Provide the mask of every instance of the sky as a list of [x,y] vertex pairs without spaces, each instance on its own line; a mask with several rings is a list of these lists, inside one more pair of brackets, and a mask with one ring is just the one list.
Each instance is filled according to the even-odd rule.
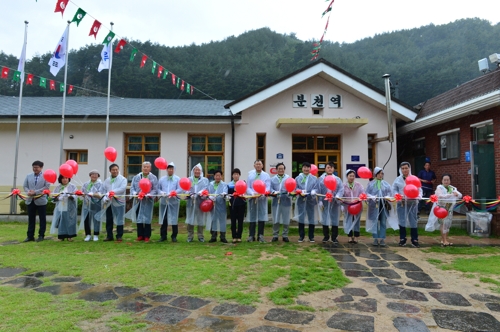
[[[230,36],[237,36],[245,32],[265,27],[280,33],[295,33],[300,40],[319,40],[323,32],[328,14],[321,18],[330,1],[318,0],[199,0],[183,1],[161,0],[70,0],[63,16],[54,12],[57,0],[0,0],[2,17],[0,21],[0,51],[20,57],[24,35],[24,21],[29,21],[28,30],[27,58],[53,51],[67,24],[72,19],[78,8],[85,10],[87,15],[78,27],[73,23],[70,27],[69,49],[78,49],[88,44],[101,43],[109,31],[110,22],[114,22],[114,31],[119,38],[148,41],[168,46],[198,45],[222,40]],[[396,0],[335,0],[325,40],[347,44],[377,34],[405,29],[410,29],[430,24],[441,25],[460,19],[477,17],[488,20],[493,24],[497,24],[500,18],[493,2],[484,0],[469,1],[433,0],[408,1]],[[103,24],[96,40],[88,34],[95,18]]]

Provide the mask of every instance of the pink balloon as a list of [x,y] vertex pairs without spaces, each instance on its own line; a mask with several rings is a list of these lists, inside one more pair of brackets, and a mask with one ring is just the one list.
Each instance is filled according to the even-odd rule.
[[104,154],[107,160],[111,162],[113,162],[116,160],[117,156],[117,152],[115,148],[111,147],[108,147],[104,150]]
[[318,174],[318,168],[315,164],[311,164],[310,171],[311,174],[315,176]]
[[70,165],[66,164],[62,164],[59,168],[59,173],[65,177],[70,178],[72,178],[74,174],[73,172],[73,168]]
[[78,170],[79,167],[77,162],[74,160],[67,160],[66,163],[67,164],[71,166],[73,170],[73,174],[77,174]]

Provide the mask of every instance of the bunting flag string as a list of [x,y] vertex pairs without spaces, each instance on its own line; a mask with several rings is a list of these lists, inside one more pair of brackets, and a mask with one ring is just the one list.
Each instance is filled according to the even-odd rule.
[[[325,27],[322,35],[318,43],[314,43],[313,45],[313,49],[311,53],[312,55],[311,61],[315,60],[319,57],[319,53],[325,36],[328,29],[329,22],[332,10],[332,6],[335,0],[331,0],[331,1],[327,8],[322,14],[322,18],[328,13],[329,13]],[[328,1],[330,0],[325,0]]]
[[[172,84],[182,91],[187,91],[190,95],[194,94],[195,87],[193,85],[186,82],[165,68],[165,67],[154,60],[146,54],[136,48],[125,39],[118,36],[109,28],[109,32],[103,40],[102,44],[107,45],[116,37],[118,37],[119,41],[113,52],[119,54],[128,45],[133,48],[130,57],[130,61],[133,62],[138,52],[142,54],[142,59],[140,64],[140,68],[144,68],[148,61],[152,61],[152,74],[157,76],[159,78],[163,75],[164,80],[170,72],[172,76]],[[103,26],[99,20],[98,20],[71,0],[55,0],[57,1],[54,13],[61,12],[62,16],[63,16],[69,2],[78,8],[71,22],[76,22],[77,28],[87,15],[94,20],[90,30],[89,36],[93,36],[96,40],[101,27]],[[198,89],[195,89],[200,93],[211,99],[216,100],[212,96]],[[184,88],[186,83],[187,89]],[[160,73],[159,69],[162,69]]]

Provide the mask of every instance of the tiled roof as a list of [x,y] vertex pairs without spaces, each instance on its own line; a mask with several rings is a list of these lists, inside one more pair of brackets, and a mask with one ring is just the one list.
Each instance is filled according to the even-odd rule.
[[[232,116],[230,110],[225,109],[224,105],[232,101],[229,100],[200,100],[178,99],[140,99],[110,98],[110,117],[209,117]],[[107,98],[101,97],[66,97],[65,117],[77,116],[105,117],[107,108]],[[62,111],[62,97],[23,97],[22,102],[22,116],[37,117],[47,117],[60,116]],[[0,96],[0,117],[17,117],[19,98],[15,97]]]
[[421,119],[438,112],[489,93],[500,89],[500,68],[498,68],[490,72],[439,95],[428,100],[424,103],[416,119],[417,120]]

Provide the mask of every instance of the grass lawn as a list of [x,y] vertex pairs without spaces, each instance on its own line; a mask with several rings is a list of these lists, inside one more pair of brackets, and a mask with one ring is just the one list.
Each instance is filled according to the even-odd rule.
[[[22,267],[28,269],[25,274],[41,271],[52,271],[61,276],[80,276],[85,283],[137,287],[143,292],[157,292],[165,294],[198,296],[222,302],[227,301],[253,305],[269,299],[274,304],[302,310],[312,310],[295,306],[295,300],[298,295],[342,287],[349,282],[328,252],[317,245],[290,243],[243,243],[236,245],[225,245],[219,242],[213,244],[196,242],[187,243],[183,226],[177,243],[135,243],[136,232],[125,234],[123,243],[113,243],[101,241],[84,243],[82,235],[71,242],[46,241],[39,243],[32,242],[0,247],[0,263],[2,267]],[[77,299],[75,294],[57,296],[1,285],[0,330],[7,330],[21,326],[28,330],[46,329],[48,323],[51,330],[72,330],[81,321],[98,319],[115,310],[113,305],[90,303]],[[27,223],[1,223],[0,242],[16,240],[22,241],[26,235]],[[108,318],[107,325],[119,330],[131,323],[129,314],[116,317],[116,313],[112,318]],[[153,239],[158,239],[159,225],[154,224]],[[50,278],[44,278],[44,285],[50,285]],[[272,231],[266,228],[266,235]]]

